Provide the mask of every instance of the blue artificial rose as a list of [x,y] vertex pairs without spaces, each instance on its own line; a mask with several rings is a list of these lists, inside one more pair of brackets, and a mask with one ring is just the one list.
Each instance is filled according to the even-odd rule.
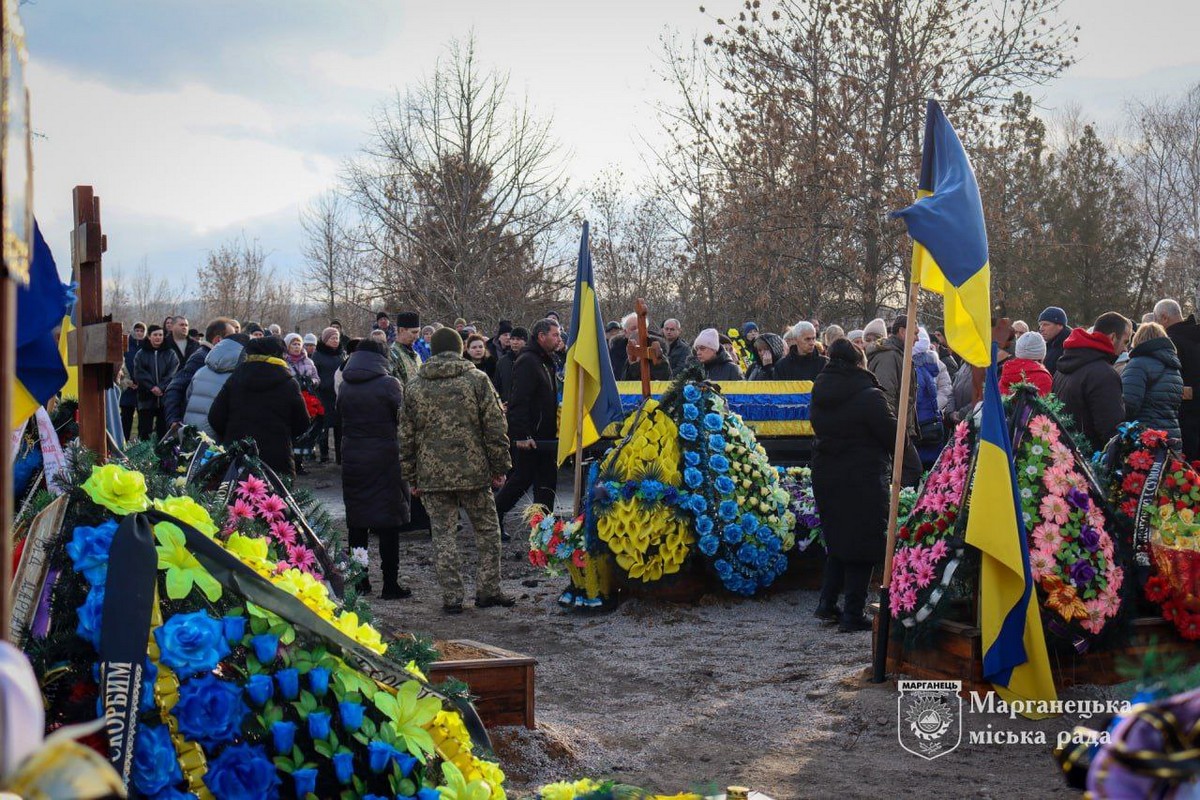
[[191,613],[175,615],[153,632],[161,652],[161,661],[177,673],[181,679],[200,672],[211,672],[221,659],[230,654],[230,647],[224,635],[224,627],[222,622],[211,617],[204,610]]
[[707,516],[699,516],[696,521],[696,532],[702,535],[710,533],[713,529],[713,522],[711,518]]
[[246,616],[234,615],[230,615],[222,618],[225,639],[231,646],[240,644],[245,635],[247,620]]
[[274,683],[270,675],[262,674],[257,674],[249,677],[246,686],[246,692],[252,703],[256,706],[262,707],[273,695],[274,691]]
[[323,667],[313,667],[308,674],[309,683],[311,691],[319,698],[327,694],[329,688],[330,670]]
[[711,556],[715,554],[719,545],[719,541],[716,536],[708,535],[700,537],[698,544],[699,549],[706,555]]
[[732,521],[737,517],[738,509],[737,503],[732,500],[723,500],[719,507],[719,514],[722,520],[728,521]]
[[739,521],[741,525],[745,530],[753,532],[759,527],[759,521],[756,515],[752,513],[747,513],[742,515],[741,519]]
[[298,798],[305,798],[308,794],[315,793],[316,788],[317,772],[315,768],[295,769],[292,774],[295,787],[295,793]]
[[714,412],[708,412],[703,419],[703,426],[710,431],[717,431],[721,429],[722,425],[722,419],[721,415]]
[[186,792],[170,787],[153,796],[153,800],[198,800],[197,796],[190,792]]
[[349,752],[340,752],[332,755],[332,760],[335,776],[339,783],[344,785],[350,783],[354,774],[353,753]]
[[701,459],[699,453],[693,451],[689,451],[684,454],[685,465],[692,467],[695,467],[699,465]]
[[141,691],[139,699],[139,712],[145,713],[154,709],[155,705],[154,687],[158,676],[158,668],[156,664],[147,657],[143,673]]
[[741,541],[744,535],[743,529],[735,523],[724,526],[723,537],[724,541],[730,544],[735,544]]
[[327,738],[330,733],[330,713],[313,711],[309,713],[307,719],[308,731],[311,738],[315,740],[322,740]]
[[89,592],[84,603],[78,610],[78,621],[76,632],[80,637],[92,644],[95,649],[100,650],[102,612],[105,594],[105,586],[101,584],[92,587]]
[[695,441],[698,435],[698,431],[695,425],[689,422],[686,422],[679,426],[679,435],[687,441]]
[[296,723],[288,721],[278,721],[273,723],[270,729],[272,736],[275,751],[277,755],[285,755],[291,752],[294,743]]
[[719,454],[714,454],[709,459],[709,464],[710,468],[719,473],[726,473],[729,469],[729,462],[727,458]]
[[351,733],[356,732],[362,725],[365,708],[362,703],[347,701],[342,701],[338,704],[341,721],[344,728]]
[[260,663],[265,666],[270,664],[275,660],[279,644],[279,638],[276,634],[265,633],[252,637],[251,643],[255,656]]
[[735,487],[732,479],[725,475],[719,475],[715,482],[715,487],[720,494],[725,495],[732,493]]
[[293,668],[279,670],[275,675],[275,679],[280,691],[281,696],[287,700],[293,700],[299,695],[299,674],[297,669]]
[[402,776],[406,777],[410,776],[417,762],[416,758],[405,752],[398,751],[394,754],[393,759],[399,767],[401,772]]
[[759,550],[749,543],[743,543],[738,549],[737,556],[740,561],[745,564],[754,564]]
[[170,729],[166,725],[139,726],[134,747],[134,758],[132,776],[133,783],[142,794],[152,796],[183,779],[182,773],[170,735]]
[[684,481],[689,487],[694,489],[699,487],[703,482],[703,474],[696,468],[689,467],[684,470]]
[[171,712],[178,720],[179,730],[185,737],[210,747],[232,740],[240,734],[242,722],[250,710],[243,699],[240,687],[233,683],[222,680],[211,674],[206,675],[183,682],[179,690],[179,699]]
[[711,450],[718,452],[723,452],[726,447],[726,442],[723,436],[718,434],[714,434],[709,437],[708,446]]
[[784,574],[787,570],[788,566],[788,560],[785,554],[782,554],[775,556],[773,565],[775,574],[777,576]]
[[691,498],[690,507],[693,512],[697,514],[701,514],[707,511],[708,505],[707,500],[702,495],[696,494]]
[[719,559],[714,562],[714,568],[719,576],[724,581],[728,581],[729,578],[733,576],[733,570],[730,564],[723,559]]
[[243,743],[227,747],[214,759],[210,759],[203,780],[213,795],[221,800],[273,800],[279,796],[280,781],[275,766],[262,747]]
[[440,800],[440,790],[428,787],[424,787],[418,790],[416,797],[417,800]]
[[109,553],[114,535],[117,529],[117,522],[113,519],[94,527],[79,526],[74,529],[72,539],[66,546],[66,551],[72,562],[76,571],[83,574],[90,584],[99,585],[105,583]]
[[391,745],[381,741],[373,740],[368,745],[368,750],[369,768],[374,773],[380,773],[387,769],[392,760],[393,755],[398,755],[398,751]]
[[701,395],[700,391],[696,386],[689,384],[683,388],[683,398],[690,403],[695,403],[700,399]]
[[686,420],[693,421],[699,417],[699,409],[693,403],[685,403],[682,410],[684,419]]
[[665,489],[664,484],[659,481],[651,479],[644,479],[641,485],[641,496],[648,502],[655,502],[660,499]]

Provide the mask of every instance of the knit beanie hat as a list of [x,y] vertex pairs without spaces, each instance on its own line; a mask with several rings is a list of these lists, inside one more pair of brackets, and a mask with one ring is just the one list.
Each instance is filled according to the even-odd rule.
[[291,332],[286,335],[283,340],[286,346],[290,346],[293,340],[302,341],[303,337],[297,333]]
[[886,338],[888,333],[886,324],[882,318],[877,318],[869,322],[864,329],[864,337],[874,334],[880,338]]
[[514,327],[512,322],[505,319],[500,319],[498,325],[497,336],[503,335],[507,333],[511,334]]
[[698,334],[693,343],[693,347],[705,346],[715,351],[720,349],[721,345],[718,331],[713,328],[706,328]]
[[450,352],[461,356],[463,349],[463,339],[456,330],[447,326],[434,332],[431,337],[430,342],[431,354],[435,355],[446,352]]
[[860,329],[854,329],[849,332],[846,336],[847,339],[854,341],[864,338],[864,330]]
[[1017,358],[1039,361],[1044,360],[1047,352],[1045,340],[1039,332],[1030,331],[1021,335],[1016,341],[1015,354]]
[[303,342],[306,346],[311,344],[312,345],[316,345],[318,342],[317,336],[313,333],[307,333],[303,338]]
[[747,336],[752,331],[758,331],[758,325],[752,321],[748,321],[743,324],[741,330],[743,337]]
[[1038,321],[1041,322],[1045,321],[1064,326],[1067,326],[1068,320],[1066,313],[1062,308],[1050,306],[1046,308],[1039,316]]
[[921,355],[930,351],[930,339],[925,327],[919,327],[916,341],[913,346],[913,354]]

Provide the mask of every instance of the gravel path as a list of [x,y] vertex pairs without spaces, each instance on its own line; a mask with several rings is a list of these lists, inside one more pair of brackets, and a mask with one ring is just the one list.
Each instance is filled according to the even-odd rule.
[[[610,777],[669,792],[702,786],[747,785],[776,798],[920,796],[932,798],[1069,796],[1050,753],[1056,733],[1079,722],[1064,718],[1036,723],[999,716],[965,715],[962,746],[932,762],[902,751],[897,741],[897,695],[893,682],[873,686],[864,679],[870,656],[869,633],[839,634],[813,619],[816,591],[782,590],[765,599],[737,599],[715,594],[689,606],[638,600],[625,602],[613,613],[590,615],[562,610],[555,601],[566,579],[545,577],[524,560],[524,542],[517,537],[505,545],[503,589],[521,598],[515,609],[468,609],[459,617],[442,614],[428,538],[403,542],[401,576],[415,591],[409,600],[372,603],[381,627],[427,633],[438,639],[471,638],[537,657],[536,733],[520,728],[495,729],[493,735],[515,798],[548,780],[587,776]],[[338,470],[319,466],[301,484],[315,490],[335,517],[343,517]],[[987,730],[1042,733],[1051,744],[970,744],[966,732]],[[475,552],[469,535],[462,537],[469,599]],[[1063,696],[1107,699],[1113,691],[1086,686]]]

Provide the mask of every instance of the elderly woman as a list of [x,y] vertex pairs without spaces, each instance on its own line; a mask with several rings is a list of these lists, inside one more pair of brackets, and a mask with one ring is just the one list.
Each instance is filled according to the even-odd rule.
[[321,433],[318,442],[321,463],[328,463],[329,457],[328,431],[333,430],[336,464],[342,464],[342,452],[341,445],[342,431],[340,417],[336,411],[336,376],[345,359],[344,351],[341,340],[341,333],[338,328],[330,326],[322,331],[311,358],[316,368],[319,380],[317,396],[325,410],[325,430]]
[[285,361],[301,388],[311,391],[315,389],[320,383],[318,372],[315,365],[305,349],[302,335],[295,333],[290,333],[283,339],[287,349]]
[[711,381],[741,381],[743,377],[739,368],[725,349],[721,344],[719,333],[713,327],[701,331],[693,343],[693,347],[697,361],[701,364],[705,379]]
[[1160,324],[1152,322],[1140,324],[1133,338],[1129,362],[1121,375],[1126,419],[1143,423],[1148,428],[1166,431],[1170,439],[1181,442],[1181,431],[1178,414],[1183,395],[1184,382],[1181,373],[1181,363],[1174,344]]

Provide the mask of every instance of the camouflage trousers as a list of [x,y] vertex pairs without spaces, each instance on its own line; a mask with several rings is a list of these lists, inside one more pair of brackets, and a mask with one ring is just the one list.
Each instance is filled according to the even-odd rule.
[[457,539],[460,506],[465,511],[475,533],[479,562],[476,585],[476,598],[490,598],[500,594],[500,571],[501,551],[500,530],[494,498],[490,488],[482,487],[478,489],[458,491],[428,491],[422,493],[421,498],[428,512],[438,580],[442,589],[444,606],[462,604],[464,591],[459,568],[459,551]]

